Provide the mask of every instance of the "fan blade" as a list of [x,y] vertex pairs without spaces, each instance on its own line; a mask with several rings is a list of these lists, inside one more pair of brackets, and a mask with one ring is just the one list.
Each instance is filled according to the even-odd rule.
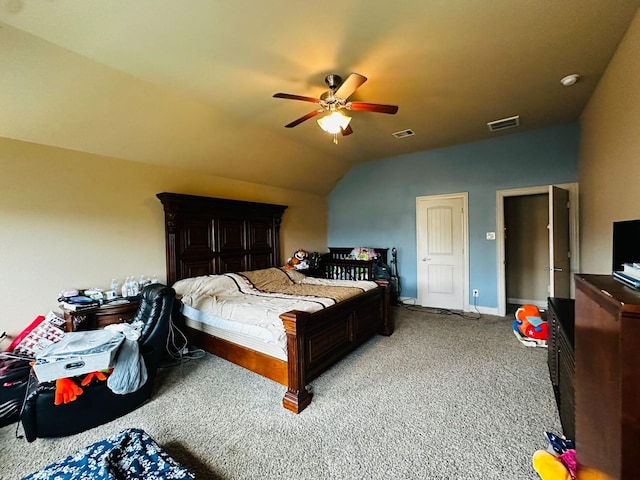
[[301,117],[286,125],[285,124],[285,128],[292,128],[305,121],[317,115],[323,111],[324,110],[320,109],[311,112],[302,117]]
[[349,126],[348,124],[346,129],[342,129],[341,127],[341,133],[344,137],[345,136],[353,134],[353,131],[350,125]]
[[343,99],[345,99],[352,95],[363,83],[367,81],[367,78],[359,74],[355,73],[351,73],[335,92],[333,96]]
[[315,103],[319,103],[321,99],[311,97],[296,95],[284,93],[277,93],[272,96],[275,98],[279,98],[297,100],[310,102]]
[[394,114],[397,113],[399,107],[394,105],[390,105],[378,104],[363,102],[350,102],[346,105],[348,109],[356,111],[362,111],[380,113]]

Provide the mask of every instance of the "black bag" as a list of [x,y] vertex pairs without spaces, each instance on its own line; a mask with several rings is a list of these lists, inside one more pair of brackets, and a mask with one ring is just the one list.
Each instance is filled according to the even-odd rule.
[[31,366],[29,360],[10,358],[0,358],[0,427],[5,426],[17,421],[19,418],[27,388]]
[[382,261],[380,257],[373,264],[373,280],[391,280],[390,270],[389,266]]

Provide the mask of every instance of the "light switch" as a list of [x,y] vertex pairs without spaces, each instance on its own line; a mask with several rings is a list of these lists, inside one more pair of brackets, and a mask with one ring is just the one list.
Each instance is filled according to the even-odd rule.
[[486,232],[486,239],[489,240],[495,240],[496,236],[495,237],[495,232]]

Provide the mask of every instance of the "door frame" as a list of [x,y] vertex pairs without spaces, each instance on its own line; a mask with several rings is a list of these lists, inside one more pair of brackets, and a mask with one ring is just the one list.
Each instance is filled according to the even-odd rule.
[[505,237],[504,204],[505,197],[522,196],[541,194],[549,194],[549,186],[555,186],[569,191],[570,206],[569,211],[569,228],[571,255],[570,264],[571,288],[571,298],[575,298],[575,287],[573,275],[579,271],[579,223],[578,182],[573,183],[555,184],[500,190],[496,191],[496,239],[498,283],[498,316],[506,316],[506,284],[505,261]]
[[429,195],[416,197],[416,265],[417,287],[417,296],[416,300],[419,304],[421,300],[421,286],[423,282],[418,274],[420,270],[420,255],[419,248],[420,242],[418,226],[419,218],[419,209],[420,201],[426,200],[461,199],[463,207],[462,218],[463,271],[463,311],[470,311],[469,292],[469,237],[468,233],[469,227],[468,204],[468,192],[460,192],[456,193],[433,195]]

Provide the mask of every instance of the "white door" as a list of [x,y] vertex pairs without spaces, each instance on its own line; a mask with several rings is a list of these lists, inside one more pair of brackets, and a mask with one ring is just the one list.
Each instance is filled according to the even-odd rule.
[[569,223],[569,191],[553,186],[549,186],[549,228],[550,262],[550,286],[549,291],[551,297],[570,298],[571,292],[570,285],[571,281],[570,274],[570,246]]
[[466,249],[466,194],[423,197],[417,198],[417,248],[418,302],[421,306],[457,310],[464,310],[465,305]]

